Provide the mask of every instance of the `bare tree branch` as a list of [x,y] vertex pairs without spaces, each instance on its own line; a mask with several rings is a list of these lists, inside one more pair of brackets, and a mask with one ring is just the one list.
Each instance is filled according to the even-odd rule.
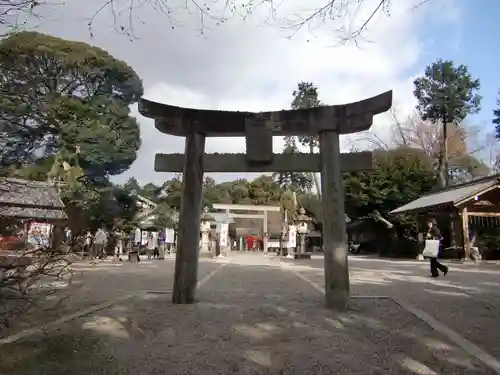
[[[277,15],[287,4],[287,0],[213,0],[200,2],[199,0],[102,0],[102,4],[94,11],[88,22],[90,36],[94,35],[93,27],[97,19],[105,13],[111,13],[115,30],[131,38],[136,39],[135,27],[136,23],[145,24],[144,20],[139,19],[138,11],[142,8],[149,7],[166,17],[172,30],[183,25],[179,20],[181,14],[195,15],[199,18],[198,29],[200,35],[204,35],[206,30],[210,30],[210,25],[219,26],[236,17],[245,20],[250,17],[258,11],[265,15],[265,22],[279,27],[290,32],[290,38],[306,26],[310,31],[331,22],[341,23],[332,32],[339,34],[342,43],[352,41],[357,42],[379,14],[390,16],[391,6],[391,0],[376,0],[372,6],[367,0],[328,0],[321,6],[308,9],[303,9],[293,16]],[[0,26],[4,26],[6,30],[5,34],[17,31],[23,28],[31,18],[38,17],[37,10],[47,6],[58,4],[62,6],[67,6],[62,0],[36,0],[0,0]],[[417,0],[417,4],[408,11],[416,10],[430,0]]]
[[8,327],[14,319],[27,312],[33,307],[46,310],[51,309],[57,309],[63,301],[63,297],[49,303],[49,300],[60,290],[60,284],[69,285],[72,277],[70,262],[66,259],[65,254],[58,248],[24,247],[24,240],[20,237],[19,242],[24,248],[10,252],[7,256],[5,252],[0,255],[0,330],[4,327]]
[[34,18],[38,18],[37,10],[43,5],[48,5],[49,3],[44,0],[0,0],[0,26],[1,28],[0,37],[4,36],[22,29],[26,26],[30,19]]

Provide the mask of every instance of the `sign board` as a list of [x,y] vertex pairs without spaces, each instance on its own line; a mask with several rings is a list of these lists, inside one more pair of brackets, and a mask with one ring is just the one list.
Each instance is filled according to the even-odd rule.
[[287,248],[295,248],[296,246],[296,236],[297,230],[295,226],[290,224],[288,232],[289,237],[288,239]]
[[225,223],[221,223],[220,226],[220,247],[223,248],[227,247],[228,243],[228,231],[229,225]]
[[175,237],[175,233],[174,229],[167,228],[166,230],[165,228],[165,243],[169,244],[173,244],[174,242]]
[[32,222],[29,229],[27,242],[32,245],[38,247],[38,246],[43,247],[48,247],[50,244],[50,237],[52,229],[52,225],[47,223],[39,222]]

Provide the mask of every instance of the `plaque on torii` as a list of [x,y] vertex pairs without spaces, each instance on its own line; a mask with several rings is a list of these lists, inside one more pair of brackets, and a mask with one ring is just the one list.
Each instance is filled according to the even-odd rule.
[[[340,153],[339,135],[366,131],[372,126],[374,116],[390,109],[392,105],[392,90],[376,96],[354,103],[305,109],[276,111],[255,113],[251,112],[205,110],[177,107],[142,99],[139,103],[139,111],[143,116],[155,119],[155,127],[162,133],[185,137],[185,154],[157,154],[155,158],[155,172],[183,172],[183,187],[179,220],[179,230],[172,302],[182,304],[195,302],[199,249],[200,217],[202,209],[203,172],[321,172],[324,265],[325,273],[325,301],[328,308],[345,309],[349,300],[349,278],[347,260],[347,244],[342,173],[372,169],[372,152]],[[273,154],[272,136],[299,136],[303,135],[318,136],[320,154]],[[246,137],[246,154],[205,154],[205,137]]]

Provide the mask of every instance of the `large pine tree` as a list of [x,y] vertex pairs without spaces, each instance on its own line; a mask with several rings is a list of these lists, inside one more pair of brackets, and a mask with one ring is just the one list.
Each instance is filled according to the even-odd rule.
[[[322,105],[319,98],[318,88],[311,82],[300,81],[297,88],[293,93],[293,99],[291,105],[292,109],[306,109],[318,107]],[[310,153],[313,154],[318,146],[319,148],[319,140],[317,136],[299,136],[298,141],[301,145],[307,147]],[[317,173],[311,173],[309,179],[314,182],[319,197],[321,192],[319,177]]]
[[415,87],[414,94],[418,102],[417,109],[423,120],[429,120],[436,124],[443,124],[443,135],[442,146],[438,162],[438,173],[442,187],[448,185],[450,173],[448,164],[447,145],[448,132],[447,125],[453,123],[458,126],[469,114],[477,113],[480,109],[481,96],[477,93],[480,87],[480,79],[473,79],[465,65],[454,66],[453,61],[440,59],[425,68],[424,75],[414,80]]

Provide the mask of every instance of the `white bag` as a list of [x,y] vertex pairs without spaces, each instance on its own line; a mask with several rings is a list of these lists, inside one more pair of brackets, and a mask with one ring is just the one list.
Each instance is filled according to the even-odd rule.
[[426,257],[432,258],[436,258],[438,257],[440,241],[438,240],[426,240],[425,243],[425,247],[422,253],[423,256]]

